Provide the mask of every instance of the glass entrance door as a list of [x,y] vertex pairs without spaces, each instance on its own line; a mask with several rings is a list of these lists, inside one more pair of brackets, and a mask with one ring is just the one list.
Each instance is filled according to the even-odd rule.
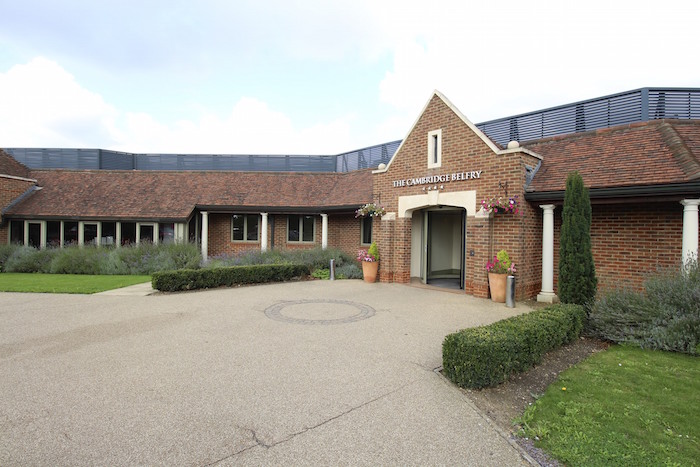
[[465,227],[466,218],[464,209],[451,209],[447,207],[430,209],[424,212],[422,257],[422,279],[424,283],[442,287],[460,289],[464,289]]

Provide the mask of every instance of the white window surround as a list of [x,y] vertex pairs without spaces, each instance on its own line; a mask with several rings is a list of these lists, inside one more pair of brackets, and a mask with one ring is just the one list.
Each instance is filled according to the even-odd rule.
[[439,129],[428,132],[428,151],[427,168],[437,168],[441,167],[442,138],[442,131],[443,130]]
[[[235,214],[231,216],[231,241],[237,243],[258,243],[260,236],[260,216],[256,214]],[[234,239],[234,228],[233,224],[234,220],[234,216],[243,216],[243,239]],[[249,220],[253,219],[254,217],[258,227],[255,239],[248,239]]]

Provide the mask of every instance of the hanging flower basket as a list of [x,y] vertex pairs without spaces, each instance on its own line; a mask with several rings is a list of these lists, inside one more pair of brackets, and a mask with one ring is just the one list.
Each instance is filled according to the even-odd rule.
[[382,217],[386,212],[383,206],[379,205],[375,203],[367,203],[356,210],[355,218],[362,217]]
[[509,197],[501,197],[486,199],[482,200],[481,205],[486,212],[498,214],[502,213],[511,214],[519,214],[519,207],[518,195]]

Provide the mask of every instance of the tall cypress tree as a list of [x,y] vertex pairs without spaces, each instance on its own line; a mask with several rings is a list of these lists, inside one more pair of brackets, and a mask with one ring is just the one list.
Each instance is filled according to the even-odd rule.
[[579,173],[575,171],[568,174],[563,208],[560,247],[558,286],[559,297],[562,303],[571,303],[583,305],[592,304],[597,290],[597,281],[592,254],[590,233],[591,219],[591,207],[589,194]]

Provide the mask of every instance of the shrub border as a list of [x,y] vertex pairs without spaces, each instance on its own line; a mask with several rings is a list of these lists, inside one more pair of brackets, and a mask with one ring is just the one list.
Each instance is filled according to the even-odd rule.
[[309,266],[300,264],[272,264],[268,265],[258,265],[238,266],[206,269],[186,269],[158,272],[152,274],[152,287],[160,291],[170,292],[203,289],[246,284],[280,282],[309,275]]
[[525,371],[541,360],[544,354],[574,340],[580,336],[585,318],[585,309],[577,305],[556,304],[540,310],[502,320],[487,326],[465,329],[445,337],[443,344],[443,373],[458,386],[468,388],[478,388],[494,386],[508,379],[512,373]]

